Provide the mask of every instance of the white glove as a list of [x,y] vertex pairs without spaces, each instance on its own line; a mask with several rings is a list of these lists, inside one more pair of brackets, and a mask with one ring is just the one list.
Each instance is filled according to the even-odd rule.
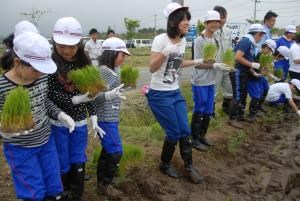
[[172,45],[168,45],[165,49],[163,49],[161,53],[165,56],[167,57],[171,54],[180,52],[179,51],[179,44],[170,44]]
[[194,59],[193,61],[195,66],[196,65],[203,64],[203,59]]
[[70,116],[63,112],[61,112],[60,114],[59,112],[58,119],[58,120],[64,124],[65,126],[69,128],[69,132],[72,133],[74,131],[75,127],[75,123],[74,121]]
[[103,130],[98,126],[97,117],[96,115],[92,115],[90,118],[91,120],[92,132],[94,132],[94,138],[98,137],[97,136],[97,133],[99,133],[100,138],[103,138],[105,134],[106,134],[104,130]]
[[299,110],[296,112],[299,117],[300,115],[300,110]]
[[125,84],[121,84],[121,85],[117,87],[110,91],[105,92],[105,100],[112,100],[116,98],[120,98],[124,100],[126,100],[126,97],[123,95],[122,94],[120,91],[120,90],[124,85]]
[[270,73],[269,75],[272,80],[273,78],[273,80],[278,82],[278,81],[282,80],[281,79],[277,77]]
[[72,98],[72,102],[75,106],[77,104],[89,102],[95,100],[96,97],[90,98],[89,96],[88,98],[89,92],[86,93],[82,95],[73,96]]
[[251,67],[255,69],[259,69],[260,68],[260,64],[258,63],[252,62],[251,65]]
[[263,75],[258,73],[254,71],[253,74],[253,76],[258,77],[263,76]]
[[213,63],[213,68],[216,69],[223,71],[230,71],[231,69],[229,66],[223,63]]

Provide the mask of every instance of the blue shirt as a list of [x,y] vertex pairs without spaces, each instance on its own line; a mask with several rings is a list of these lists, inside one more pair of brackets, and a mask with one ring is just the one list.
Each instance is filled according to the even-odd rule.
[[[252,62],[254,61],[255,57],[255,48],[254,46],[249,39],[250,38],[243,37],[239,43],[237,45],[235,51],[236,53],[239,50],[244,53],[244,56],[243,56],[247,61]],[[237,67],[241,70],[249,70],[249,67],[239,63],[238,61],[237,63]]]
[[279,38],[276,42],[276,49],[281,46],[284,46],[290,49],[291,46],[293,42],[292,40],[290,41],[286,39],[286,38],[282,36],[282,37]]

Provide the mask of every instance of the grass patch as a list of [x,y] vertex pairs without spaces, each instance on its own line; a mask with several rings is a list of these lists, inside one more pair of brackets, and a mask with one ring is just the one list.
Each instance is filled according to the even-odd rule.
[[236,153],[241,144],[245,139],[247,135],[246,135],[245,131],[241,130],[240,132],[235,135],[230,136],[228,140],[227,147],[229,153],[234,154]]

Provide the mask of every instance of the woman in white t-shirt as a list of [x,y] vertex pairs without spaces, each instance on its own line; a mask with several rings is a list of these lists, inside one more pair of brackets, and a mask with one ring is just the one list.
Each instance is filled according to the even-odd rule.
[[300,33],[298,32],[295,37],[295,41],[292,45],[290,49],[290,63],[289,74],[291,79],[299,79],[300,81]]
[[165,131],[166,136],[162,150],[160,170],[164,173],[174,178],[178,178],[180,176],[171,164],[172,157],[175,150],[175,147],[179,140],[179,144],[181,156],[184,162],[186,175],[195,183],[200,183],[204,178],[192,167],[192,147],[190,135],[190,129],[188,123],[186,102],[180,92],[178,83],[179,69],[182,67],[192,66],[198,64],[198,60],[183,61],[186,43],[184,36],[188,31],[191,16],[188,10],[188,7],[184,7],[177,3],[172,2],[168,5],[164,11],[164,15],[168,18],[167,28],[167,32],[159,35],[155,37],[152,45],[150,63],[150,71],[152,74],[149,92],[146,94],[149,105],[155,117]]

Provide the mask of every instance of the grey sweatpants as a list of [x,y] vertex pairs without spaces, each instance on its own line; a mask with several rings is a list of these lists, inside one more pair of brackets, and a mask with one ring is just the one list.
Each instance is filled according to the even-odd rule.
[[222,90],[223,98],[226,98],[231,99],[233,95],[232,88],[232,86],[231,81],[229,76],[229,72],[225,71],[218,70],[217,72],[216,81],[215,88],[216,86],[215,95],[216,96],[218,92],[222,87]]

